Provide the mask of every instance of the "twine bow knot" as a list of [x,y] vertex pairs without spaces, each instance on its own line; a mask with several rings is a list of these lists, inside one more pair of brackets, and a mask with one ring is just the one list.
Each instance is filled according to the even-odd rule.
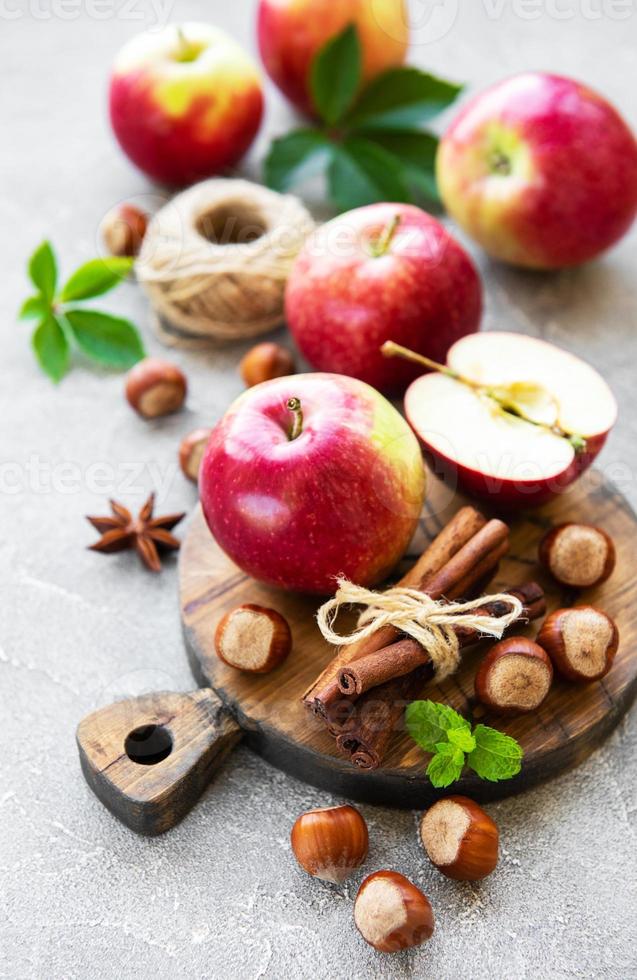
[[[500,639],[506,629],[522,616],[523,604],[518,597],[505,593],[498,593],[463,602],[436,601],[418,590],[399,586],[380,593],[356,585],[344,578],[339,578],[336,595],[320,607],[317,614],[318,626],[324,638],[333,645],[348,645],[371,636],[386,625],[391,625],[420,643],[427,652],[433,663],[437,679],[441,680],[456,670],[459,662],[460,643],[454,628],[466,628]],[[342,636],[335,631],[334,623],[342,607],[350,604],[361,605],[365,607],[359,618],[357,627],[350,635]],[[501,618],[478,613],[479,608],[500,601],[510,607],[510,611]]]

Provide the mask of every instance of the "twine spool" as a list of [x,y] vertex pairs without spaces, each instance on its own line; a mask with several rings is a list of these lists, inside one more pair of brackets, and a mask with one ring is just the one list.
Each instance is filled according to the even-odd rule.
[[149,225],[136,266],[137,277],[149,298],[155,315],[154,326],[163,341],[174,346],[202,347],[213,341],[227,341],[257,337],[278,325],[283,320],[284,288],[293,262],[307,236],[314,228],[313,219],[298,199],[291,195],[281,195],[262,186],[238,179],[212,179],[196,185],[175,197],[157,213]]

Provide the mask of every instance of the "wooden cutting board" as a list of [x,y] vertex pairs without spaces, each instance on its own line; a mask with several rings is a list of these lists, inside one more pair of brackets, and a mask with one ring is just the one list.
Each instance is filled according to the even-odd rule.
[[[396,733],[382,769],[363,773],[337,752],[334,742],[299,699],[333,654],[320,634],[313,619],[319,602],[265,587],[242,573],[214,543],[198,506],[179,555],[180,605],[186,646],[195,677],[202,687],[211,687],[237,720],[246,743],[268,761],[298,778],[346,798],[400,807],[425,807],[440,795],[424,775],[428,758],[405,733]],[[476,667],[488,646],[488,641],[464,653],[459,673],[440,684],[429,682],[421,696],[450,704],[459,712],[499,728],[514,736],[524,748],[524,767],[517,778],[492,785],[469,773],[452,790],[482,801],[514,794],[552,777],[584,760],[615,727],[637,694],[637,582],[633,574],[634,556],[637,552],[637,518],[622,495],[594,470],[558,499],[542,509],[512,518],[493,512],[511,524],[511,551],[493,584],[493,592],[534,578],[546,589],[549,609],[577,604],[595,604],[616,619],[622,640],[613,668],[603,680],[582,687],[557,680],[539,711],[505,721],[492,716],[473,700],[473,681]],[[249,676],[226,666],[215,656],[213,639],[217,623],[227,611],[245,602],[269,606],[284,614],[292,629],[294,648],[286,663],[269,675]],[[618,554],[617,569],[605,585],[582,593],[557,586],[537,565],[537,543],[548,528],[569,519],[600,525],[614,538]],[[433,477],[418,532],[410,550],[412,562],[465,500]],[[535,638],[539,622],[521,631]]]

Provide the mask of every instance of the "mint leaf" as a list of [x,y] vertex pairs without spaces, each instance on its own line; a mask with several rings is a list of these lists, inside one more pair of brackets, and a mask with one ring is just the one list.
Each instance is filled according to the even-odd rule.
[[341,34],[331,39],[319,50],[312,63],[310,77],[310,85],[314,106],[324,121],[330,125],[339,123],[352,104],[360,83],[361,73],[361,46],[356,27],[350,24]]
[[334,148],[334,155],[328,171],[328,179],[331,196],[338,208],[344,211],[369,204],[383,201],[408,202],[412,199],[400,170],[396,166],[396,159],[372,142],[362,138],[349,138]]
[[131,258],[115,257],[94,259],[80,266],[71,276],[63,287],[60,298],[61,302],[72,302],[96,297],[103,294],[117,286],[129,273],[135,261]]
[[435,171],[435,162],[438,144],[438,138],[430,132],[405,130],[401,131],[367,130],[366,137],[397,158],[403,171],[404,178],[407,184],[429,201],[440,204],[440,198],[437,186]]
[[23,320],[36,319],[40,320],[44,319],[50,310],[50,305],[47,301],[41,294],[37,294],[28,298],[22,305],[18,313],[18,319]]
[[442,744],[439,751],[434,755],[427,768],[426,772],[433,786],[437,788],[444,788],[460,778],[464,766],[465,756],[461,750],[447,744]]
[[451,729],[447,732],[448,743],[466,753],[473,751],[476,745],[475,739],[468,728],[464,727],[463,728]]
[[49,241],[44,241],[35,251],[29,259],[28,270],[30,279],[45,299],[49,300],[53,298],[57,282],[57,267],[54,253]]
[[446,741],[450,730],[465,730],[470,736],[471,728],[470,723],[448,705],[426,700],[424,701],[415,701],[408,705],[405,716],[406,726],[410,735],[419,746],[428,752],[436,752],[438,744]]
[[477,725],[473,733],[476,743],[476,747],[468,756],[467,763],[481,778],[491,781],[497,781],[510,778],[520,772],[523,753],[522,748],[515,739],[495,729],[482,725]]
[[333,146],[330,140],[317,130],[307,129],[299,129],[273,141],[264,163],[264,174],[267,185],[276,191],[285,192],[292,185],[321,171],[331,157]]
[[70,352],[68,341],[63,329],[57,319],[50,312],[38,325],[32,337],[32,344],[37,360],[44,371],[55,383],[59,382],[68,369]]
[[347,127],[353,129],[406,129],[428,121],[453,102],[463,87],[438,78],[413,67],[399,67],[387,71],[373,79],[363,92],[346,119]]
[[117,368],[129,368],[145,355],[144,347],[137,329],[130,321],[92,310],[73,309],[66,311],[65,317],[71,329],[74,338],[81,350],[88,356],[106,366]]

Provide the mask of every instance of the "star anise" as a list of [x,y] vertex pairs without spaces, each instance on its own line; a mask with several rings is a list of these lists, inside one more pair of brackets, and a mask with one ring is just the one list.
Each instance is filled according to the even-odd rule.
[[153,572],[160,572],[162,567],[158,549],[178,550],[181,542],[170,532],[175,525],[181,521],[185,514],[179,513],[153,518],[155,494],[151,493],[136,519],[129,510],[114,500],[109,500],[113,516],[99,517],[87,516],[87,520],[102,534],[101,538],[88,548],[103,553],[114,553],[134,547],[146,567]]

